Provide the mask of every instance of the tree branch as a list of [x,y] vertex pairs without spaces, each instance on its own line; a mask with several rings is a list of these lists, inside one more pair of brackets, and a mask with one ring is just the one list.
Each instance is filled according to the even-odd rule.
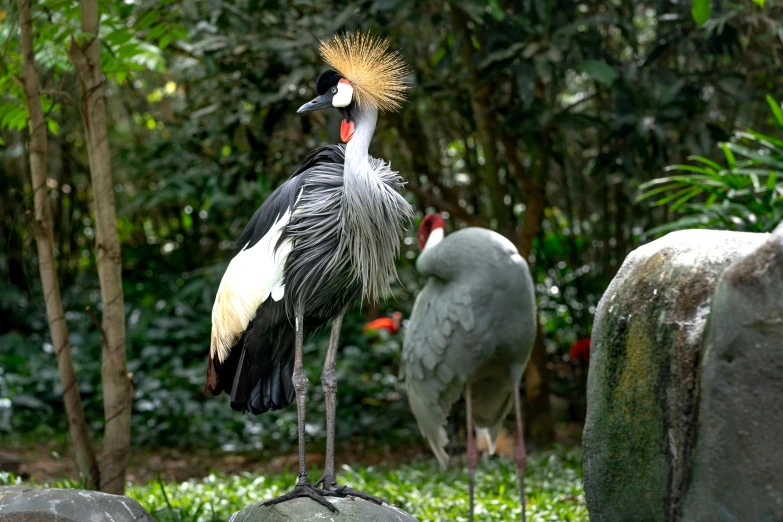
[[453,216],[471,226],[481,226],[485,225],[479,217],[469,213],[466,209],[455,204],[438,197],[422,188],[409,183],[405,186],[421,199],[426,201],[440,210],[448,212]]

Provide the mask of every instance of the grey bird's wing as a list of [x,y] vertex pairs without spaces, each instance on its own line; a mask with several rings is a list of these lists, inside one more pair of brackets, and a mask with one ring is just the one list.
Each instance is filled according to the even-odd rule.
[[464,380],[458,375],[453,361],[446,357],[448,348],[450,352],[465,352],[470,345],[475,325],[469,286],[446,283],[432,279],[425,287],[417,298],[405,335],[403,358],[401,369],[405,376],[409,402],[422,434],[427,439],[440,464],[444,467],[449,460],[445,450],[448,440],[444,427],[448,413],[461,394]]
[[491,416],[481,410],[475,413],[478,421],[484,413],[490,427],[508,412],[511,386],[519,382],[530,352],[535,331],[535,304],[532,281],[526,264],[512,244],[490,230],[471,228],[451,234],[430,250],[424,252],[417,263],[419,271],[431,277],[417,298],[406,329],[401,370],[405,380],[410,405],[420,429],[443,467],[449,460],[445,450],[448,440],[444,426],[452,406],[459,398],[466,383],[479,378],[484,382],[484,390],[474,390],[474,407],[495,410]]

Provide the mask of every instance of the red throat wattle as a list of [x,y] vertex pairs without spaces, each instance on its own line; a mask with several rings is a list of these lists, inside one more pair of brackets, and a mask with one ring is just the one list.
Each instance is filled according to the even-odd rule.
[[350,123],[345,120],[342,120],[341,127],[340,131],[341,139],[344,143],[348,143],[352,137],[355,129],[355,125],[352,121]]

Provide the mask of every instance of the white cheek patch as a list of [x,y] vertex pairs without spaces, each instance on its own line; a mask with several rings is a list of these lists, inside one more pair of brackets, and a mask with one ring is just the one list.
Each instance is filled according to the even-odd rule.
[[428,249],[433,247],[439,243],[444,239],[444,229],[439,227],[432,230],[424,247],[422,253]]
[[334,95],[333,100],[333,106],[337,108],[347,107],[351,103],[353,94],[353,88],[350,83],[341,80],[338,84],[337,87],[338,92]]

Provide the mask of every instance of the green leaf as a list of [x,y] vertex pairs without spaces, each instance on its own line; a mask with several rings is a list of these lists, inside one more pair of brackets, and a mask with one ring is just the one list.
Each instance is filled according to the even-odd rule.
[[780,105],[771,95],[767,94],[766,98],[769,105],[778,124],[783,128],[783,110]]
[[636,200],[639,201],[643,201],[643,200],[666,191],[682,188],[682,187],[686,185],[679,183],[668,185],[661,187],[656,188],[652,190],[647,191],[637,196]]
[[0,146],[4,146],[5,144],[4,140],[0,137]]
[[723,170],[723,167],[717,163],[707,158],[700,156],[689,156],[688,159],[691,160],[700,162],[713,168],[714,170],[719,171]]
[[168,34],[163,35],[159,41],[158,45],[161,50],[165,49],[169,45],[173,38],[173,37],[170,33]]
[[121,45],[127,42],[133,38],[134,33],[130,29],[125,27],[122,27],[118,29],[113,31],[104,37],[105,41],[112,45],[117,46]]
[[747,132],[739,132],[738,136],[744,137],[750,139],[754,139],[761,142],[764,145],[771,149],[778,151],[783,155],[783,140],[766,135],[755,131],[749,128]]
[[701,174],[709,175],[714,174],[714,171],[710,169],[702,167],[698,167],[690,165],[672,165],[665,168],[666,171],[686,171],[693,172]]
[[692,16],[694,20],[697,25],[701,25],[705,23],[709,18],[712,10],[711,4],[711,0],[693,0],[692,5]]
[[494,18],[498,21],[503,21],[506,16],[504,12],[500,6],[498,0],[490,0],[491,13]]
[[775,193],[774,192],[776,185],[777,177],[775,171],[771,172],[767,179],[767,186],[766,184],[767,191]]
[[[694,191],[699,191],[696,193],[701,193],[701,189],[695,188],[687,187],[654,202],[652,206],[662,206],[676,199],[683,197],[684,195],[692,193]],[[690,199],[694,194],[693,194],[687,199]]]
[[60,131],[60,127],[58,123],[54,119],[48,118],[46,121],[48,129],[53,135],[58,136]]
[[683,205],[689,200],[702,192],[701,188],[694,188],[689,192],[679,199],[672,205],[670,206],[669,211],[675,212]]
[[618,73],[614,68],[604,61],[600,60],[586,60],[577,65],[576,69],[581,72],[585,72],[598,82],[610,87],[618,77]]
[[726,158],[728,164],[731,169],[737,168],[736,160],[733,153],[729,148],[727,143],[721,143],[720,145],[723,151]]
[[764,154],[741,145],[734,143],[726,143],[726,147],[732,151],[754,160],[764,165],[766,165],[775,169],[783,170],[783,162],[776,159],[768,154]]
[[765,0],[751,0],[758,5],[763,8],[765,4]]

